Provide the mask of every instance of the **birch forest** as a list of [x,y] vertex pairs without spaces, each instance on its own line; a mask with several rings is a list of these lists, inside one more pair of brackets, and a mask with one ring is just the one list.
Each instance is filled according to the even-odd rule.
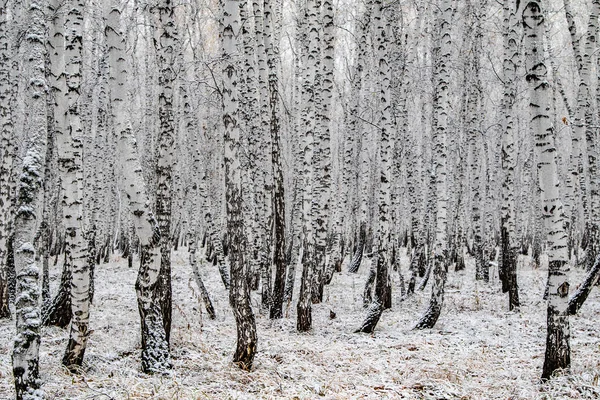
[[0,0],[0,399],[600,399],[600,291],[600,93],[599,0]]

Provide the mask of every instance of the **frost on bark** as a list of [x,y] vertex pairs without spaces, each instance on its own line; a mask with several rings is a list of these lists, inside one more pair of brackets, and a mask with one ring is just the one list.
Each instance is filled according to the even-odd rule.
[[555,371],[570,368],[570,332],[568,314],[568,296],[569,292],[568,273],[567,237],[564,227],[563,207],[561,201],[556,159],[556,149],[554,141],[554,128],[550,114],[551,89],[547,79],[547,70],[543,51],[544,19],[541,2],[536,0],[527,2],[522,13],[522,20],[524,31],[524,48],[526,56],[526,78],[529,88],[531,124],[535,139],[535,147],[538,153],[538,181],[541,197],[542,220],[544,221],[547,234],[546,239],[549,264],[546,349],[542,380],[550,379]]
[[171,367],[168,344],[163,322],[163,315],[160,302],[161,296],[158,286],[158,279],[160,271],[160,257],[159,253],[160,231],[156,220],[152,213],[149,200],[144,183],[144,178],[137,146],[128,117],[128,108],[129,102],[127,84],[130,75],[125,50],[125,40],[121,25],[121,9],[118,1],[113,1],[107,11],[105,33],[108,52],[110,75],[109,81],[112,116],[118,141],[118,158],[122,167],[123,178],[121,189],[125,194],[128,201],[135,232],[140,242],[140,266],[135,286],[141,323],[142,359],[142,371],[149,373],[163,372]]
[[63,218],[65,229],[65,247],[66,263],[70,266],[71,272],[70,296],[71,308],[71,325],[69,341],[62,362],[67,367],[80,366],[83,360],[89,333],[89,311],[90,303],[89,292],[90,282],[87,242],[84,237],[83,192],[83,126],[80,111],[80,96],[82,75],[83,13],[85,3],[81,0],[71,0],[66,4],[65,17],[64,73],[58,78],[65,81],[61,86],[67,90],[61,95],[64,102],[64,114],[55,112],[56,126],[61,128],[56,130],[58,161],[63,195],[62,202]]
[[233,362],[242,369],[251,370],[256,351],[257,341],[256,326],[253,312],[250,303],[250,296],[244,261],[245,240],[242,204],[242,184],[240,154],[240,128],[238,124],[239,100],[236,86],[238,82],[237,66],[233,57],[237,50],[237,38],[240,28],[239,0],[222,0],[221,50],[223,58],[223,115],[225,150],[224,159],[225,173],[227,228],[231,278],[229,293],[229,301],[233,311],[237,327],[237,342]]
[[384,3],[380,0],[374,2],[374,16],[376,53],[378,61],[378,73],[379,105],[381,112],[379,123],[379,179],[376,242],[374,246],[376,252],[373,258],[376,268],[375,298],[373,307],[369,311],[362,325],[358,331],[366,333],[373,333],[384,309],[391,307],[391,291],[389,270],[392,263],[391,222],[390,204],[391,200],[391,162],[393,143],[391,136],[394,129],[392,118],[391,91],[391,69],[388,63],[389,55],[389,23],[384,13]]
[[40,273],[35,261],[34,239],[42,216],[43,194],[42,190],[43,184],[47,137],[46,97],[48,88],[44,73],[45,65],[46,18],[44,14],[47,5],[45,1],[30,0],[27,4],[28,10],[26,30],[23,45],[24,62],[23,70],[27,84],[24,95],[25,106],[30,116],[26,122],[24,136],[29,138],[29,145],[24,158],[18,185],[17,210],[14,223],[14,254],[16,274],[16,297],[15,302],[16,324],[16,334],[13,345],[12,362],[16,394],[17,400],[28,399],[43,399],[43,394],[40,389],[39,370],[39,353],[41,320],[39,278]]
[[16,148],[15,144],[12,110],[10,104],[12,89],[10,77],[10,64],[11,52],[7,16],[7,1],[3,0],[0,4],[0,286],[0,318],[10,318],[9,297],[9,275],[7,259],[8,255],[7,250],[10,233],[12,215],[11,215],[13,183],[11,175]]
[[442,0],[438,18],[440,42],[439,47],[439,56],[436,62],[436,94],[437,100],[434,112],[434,117],[436,121],[434,137],[435,183],[436,204],[435,232],[433,252],[433,281],[431,297],[428,308],[415,327],[415,329],[426,329],[434,326],[440,315],[444,298],[444,290],[447,272],[447,167],[447,141],[449,112],[450,58],[452,50],[451,45],[451,22],[453,11],[451,0]]
[[516,150],[515,133],[513,112],[513,106],[515,102],[515,84],[517,67],[519,60],[517,24],[517,17],[516,2],[507,0],[504,4],[503,12],[504,26],[504,59],[503,63],[504,89],[502,104],[503,119],[502,128],[502,158],[501,163],[503,176],[502,187],[501,229],[500,246],[500,258],[499,273],[502,284],[502,292],[509,292],[509,311],[520,307],[517,279],[517,259],[518,243],[516,239],[515,218],[515,184]]

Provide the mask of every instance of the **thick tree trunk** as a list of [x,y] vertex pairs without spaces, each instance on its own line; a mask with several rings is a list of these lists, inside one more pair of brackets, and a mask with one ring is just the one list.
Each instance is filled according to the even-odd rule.
[[550,105],[550,86],[547,80],[547,73],[542,42],[544,34],[544,18],[541,1],[532,0],[526,5],[521,16],[525,34],[524,47],[526,54],[526,79],[529,84],[531,123],[538,155],[538,180],[541,193],[542,219],[546,224],[549,265],[546,350],[542,380],[547,380],[558,370],[570,368],[570,347],[569,343],[570,333],[568,314],[568,296],[569,290],[567,257],[567,236],[565,230],[556,159],[556,148],[554,142],[554,127],[549,115]]
[[161,265],[157,287],[167,343],[170,343],[172,303],[171,272],[171,236],[173,189],[173,173],[175,136],[174,107],[175,74],[178,39],[175,23],[174,5],[171,0],[161,0],[157,8],[158,17],[160,22],[156,44],[157,57],[159,70],[159,92],[158,97],[160,129],[157,142],[158,150],[158,159],[156,165],[157,188],[156,197],[156,216],[161,234],[160,250],[161,254]]
[[393,254],[391,238],[391,161],[394,143],[391,137],[394,127],[392,119],[391,90],[391,69],[388,63],[389,55],[388,49],[390,33],[389,23],[385,14],[384,3],[380,0],[376,0],[374,4],[374,14],[376,53],[378,60],[378,72],[381,114],[379,124],[379,164],[378,214],[376,248],[376,253],[373,260],[376,264],[375,305],[370,310],[359,331],[367,333],[373,333],[384,309],[391,307],[391,290],[389,272]]
[[84,237],[83,192],[83,145],[84,135],[80,109],[80,95],[82,75],[83,15],[85,4],[84,0],[70,0],[67,4],[65,23],[65,74],[58,79],[66,81],[60,86],[67,89],[62,98],[66,103],[66,114],[54,114],[57,120],[64,118],[64,122],[56,123],[68,130],[57,130],[57,152],[63,192],[62,208],[66,235],[66,253],[67,261],[71,268],[70,300],[71,304],[71,325],[69,341],[62,363],[69,368],[80,366],[82,363],[89,334],[90,282],[90,273],[87,261],[88,253],[87,242]]
[[316,181],[313,171],[314,137],[316,133],[316,119],[317,115],[315,94],[318,89],[314,86],[319,52],[319,36],[317,23],[318,15],[318,6],[316,0],[308,0],[305,11],[304,19],[306,26],[302,40],[302,64],[304,65],[302,111],[305,120],[303,136],[303,177],[304,181],[303,206],[303,223],[304,227],[302,260],[303,268],[299,297],[297,305],[297,331],[306,332],[312,329],[312,293],[316,260],[315,233],[313,198]]
[[129,200],[129,206],[135,231],[140,243],[140,266],[135,286],[141,323],[142,361],[142,371],[149,373],[163,372],[171,367],[167,337],[164,328],[158,284],[160,269],[159,252],[160,230],[149,206],[149,199],[147,195],[136,141],[127,117],[128,100],[127,80],[129,76],[129,68],[125,52],[125,40],[120,21],[121,15],[121,8],[118,2],[114,1],[108,10],[105,33],[109,54],[111,97],[112,108],[115,131],[118,135],[118,158],[122,167],[123,180],[121,188]]
[[233,362],[242,369],[251,370],[256,351],[257,341],[256,328],[254,316],[250,303],[250,295],[247,280],[244,256],[244,252],[246,248],[244,229],[242,203],[242,190],[241,167],[239,150],[240,142],[240,128],[238,124],[238,95],[236,87],[238,77],[236,64],[233,55],[237,50],[237,37],[240,27],[239,0],[223,0],[221,42],[221,49],[224,61],[223,70],[223,117],[225,144],[225,152],[224,156],[226,197],[227,227],[227,232],[231,273],[231,282],[229,294],[229,301],[235,317],[237,328],[237,342]]
[[29,138],[29,147],[25,155],[18,185],[18,201],[14,224],[14,251],[16,274],[16,300],[15,304],[16,324],[16,333],[12,354],[12,363],[17,400],[28,399],[43,399],[43,394],[39,389],[41,383],[39,379],[39,356],[41,320],[39,298],[39,269],[35,262],[35,250],[33,242],[42,216],[40,212],[43,200],[43,186],[47,136],[46,98],[48,87],[44,73],[45,67],[45,54],[46,18],[44,14],[47,5],[45,1],[29,0],[28,5],[27,26],[22,47],[25,55],[23,70],[27,86],[25,90],[25,107],[29,116],[26,122],[24,136]]
[[447,176],[447,138],[448,134],[450,74],[451,36],[451,24],[453,9],[451,0],[442,0],[438,18],[440,40],[439,47],[439,56],[436,67],[437,104],[434,111],[436,123],[434,136],[435,168],[436,214],[435,237],[433,263],[433,275],[434,279],[431,297],[428,308],[415,327],[415,329],[423,329],[432,328],[438,320],[442,309],[447,271]]

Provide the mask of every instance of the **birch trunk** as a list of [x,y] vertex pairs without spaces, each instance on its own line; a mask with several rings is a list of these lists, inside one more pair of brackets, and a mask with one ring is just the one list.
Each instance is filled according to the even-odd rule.
[[7,250],[8,239],[10,235],[11,221],[12,192],[13,186],[11,177],[14,157],[16,151],[12,111],[9,104],[11,99],[12,89],[10,78],[10,66],[11,48],[9,42],[9,36],[7,16],[7,0],[0,2],[0,131],[0,161],[0,282],[0,318],[10,318],[9,297]]
[[83,126],[80,112],[81,108],[80,98],[82,75],[83,13],[85,2],[81,0],[72,0],[67,3],[65,22],[65,72],[63,77],[67,90],[63,99],[66,103],[66,115],[55,115],[57,119],[66,118],[61,124],[68,130],[57,132],[57,152],[63,192],[62,206],[65,230],[66,252],[67,261],[71,268],[70,296],[71,300],[71,323],[70,336],[66,351],[62,361],[65,366],[71,368],[82,364],[89,333],[90,281],[90,274],[88,262],[88,244],[84,236],[83,193],[84,176],[83,165]]
[[557,370],[570,368],[570,347],[569,343],[570,333],[568,314],[568,296],[569,292],[567,256],[567,236],[564,230],[564,221],[556,159],[556,148],[554,142],[554,128],[549,114],[551,90],[547,77],[543,48],[544,20],[541,1],[531,0],[525,7],[522,13],[522,20],[525,34],[524,45],[526,56],[526,79],[529,85],[531,123],[535,137],[535,142],[538,153],[538,182],[541,193],[542,217],[548,234],[546,238],[549,264],[546,351],[542,379],[547,381]]
[[434,115],[436,121],[434,137],[436,211],[433,269],[434,280],[430,302],[428,308],[415,327],[415,329],[423,329],[432,328],[438,320],[442,309],[447,271],[447,173],[446,165],[447,155],[447,146],[449,103],[450,67],[449,63],[452,50],[451,44],[451,24],[453,9],[452,0],[442,0],[438,18],[440,42],[439,47],[439,55],[436,65],[437,76],[436,81],[436,94],[437,102],[435,106]]
[[275,278],[271,300],[270,319],[283,318],[283,300],[285,285],[286,270],[285,243],[285,198],[283,174],[281,155],[281,143],[279,101],[278,60],[279,60],[278,45],[279,38],[274,27],[274,18],[278,11],[277,1],[273,10],[272,0],[264,0],[264,35],[267,59],[270,119],[269,123],[271,143],[271,160],[273,180],[273,211],[274,253],[273,264],[275,268]]
[[303,113],[306,117],[306,121],[303,140],[303,156],[304,185],[303,208],[304,238],[302,262],[303,268],[299,297],[297,305],[297,329],[301,332],[308,332],[312,327],[312,296],[313,278],[315,267],[315,236],[313,221],[313,200],[315,181],[313,171],[314,137],[316,128],[316,116],[315,94],[316,90],[315,81],[317,62],[319,56],[317,19],[319,14],[316,0],[307,0],[305,15],[306,31],[306,45],[302,46],[302,58],[304,67],[303,86]]
[[118,136],[119,159],[123,169],[122,191],[126,194],[136,235],[140,242],[140,266],[135,286],[141,323],[142,359],[142,370],[147,373],[163,372],[170,367],[168,344],[162,320],[163,316],[160,307],[160,294],[157,287],[160,270],[159,251],[160,233],[158,224],[150,208],[150,202],[146,191],[137,144],[128,119],[128,111],[129,103],[127,83],[130,75],[125,48],[125,41],[121,21],[121,6],[114,0],[107,12],[105,34],[108,48],[110,75],[110,95],[112,115],[115,131]]
[[22,46],[25,57],[23,68],[27,84],[25,95],[25,106],[29,113],[29,117],[25,126],[24,136],[29,138],[29,147],[24,158],[18,185],[18,199],[14,225],[14,252],[16,275],[16,297],[15,302],[16,324],[16,334],[13,345],[12,358],[13,373],[17,400],[28,399],[43,399],[43,393],[40,389],[41,382],[39,378],[39,358],[41,315],[40,308],[39,269],[35,262],[35,249],[33,243],[42,212],[44,171],[47,139],[47,130],[46,97],[48,88],[44,73],[45,69],[46,16],[43,14],[48,4],[44,1],[31,0],[27,2],[27,26]]
[[159,71],[159,91],[158,96],[160,129],[157,141],[158,151],[156,167],[157,186],[156,191],[156,216],[161,234],[161,266],[158,281],[158,287],[161,311],[163,315],[163,322],[167,343],[170,343],[172,303],[171,272],[171,234],[173,190],[173,174],[175,134],[174,95],[176,76],[176,58],[178,54],[176,49],[178,40],[175,22],[174,6],[171,0],[160,0],[157,9],[159,20],[158,39],[155,41]]
[[520,307],[517,278],[517,258],[518,244],[516,239],[515,216],[515,186],[516,150],[513,106],[515,102],[516,90],[515,85],[517,66],[519,61],[518,44],[519,38],[517,30],[518,21],[515,15],[520,11],[515,9],[516,5],[513,1],[507,0],[504,5],[503,14],[505,30],[504,37],[504,59],[503,63],[504,85],[504,90],[502,106],[503,115],[502,148],[502,165],[503,179],[502,186],[501,247],[501,257],[499,271],[502,284],[502,290],[509,293],[509,311]]
[[253,312],[250,303],[250,296],[244,264],[245,235],[244,230],[242,206],[242,190],[241,167],[239,150],[240,144],[240,129],[238,122],[239,102],[236,88],[238,77],[234,56],[237,51],[237,38],[240,28],[239,0],[222,0],[222,13],[221,49],[224,62],[223,71],[223,117],[225,145],[225,152],[224,156],[226,197],[227,225],[231,278],[229,301],[235,317],[237,328],[237,344],[233,360],[241,369],[251,370],[257,344],[256,326]]
[[384,309],[391,307],[391,289],[389,281],[389,268],[392,262],[391,224],[390,202],[391,198],[391,161],[393,145],[393,141],[390,137],[394,129],[392,117],[391,90],[391,69],[388,63],[389,55],[388,47],[390,34],[388,21],[384,14],[384,3],[380,0],[376,0],[374,4],[374,19],[376,39],[375,40],[378,65],[379,106],[381,107],[381,115],[379,121],[379,164],[378,215],[375,247],[376,251],[373,262],[376,266],[375,298],[361,327],[358,331],[366,333],[373,333]]

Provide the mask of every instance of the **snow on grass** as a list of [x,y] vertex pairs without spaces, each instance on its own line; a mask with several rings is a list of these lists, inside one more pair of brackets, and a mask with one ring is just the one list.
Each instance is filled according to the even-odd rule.
[[[231,363],[236,331],[225,290],[216,267],[204,265],[200,270],[217,312],[217,320],[208,319],[197,299],[197,292],[185,250],[173,254],[173,325],[171,349],[173,368],[169,374],[148,376],[140,372],[140,344],[139,321],[134,286],[137,268],[127,269],[126,260],[116,259],[97,268],[95,301],[91,314],[91,329],[85,365],[81,374],[72,375],[60,364],[69,332],[55,327],[43,328],[40,368],[44,391],[49,399],[368,399],[599,399],[600,354],[597,317],[600,310],[600,294],[595,289],[577,317],[572,318],[572,372],[543,385],[539,384],[544,354],[546,309],[542,298],[547,270],[532,269],[525,258],[519,266],[520,297],[524,305],[518,313],[507,313],[507,295],[502,294],[496,278],[489,285],[474,281],[473,262],[468,262],[466,271],[450,273],[442,316],[433,330],[411,331],[427,304],[430,288],[401,303],[398,288],[394,286],[394,309],[385,311],[373,335],[352,333],[363,321],[362,293],[369,267],[364,262],[358,274],[338,273],[325,290],[325,303],[313,306],[313,332],[301,335],[295,331],[295,302],[290,306],[287,318],[273,322],[264,315],[257,315],[259,342],[254,369],[249,373],[240,370]],[[15,321],[0,321],[0,398],[14,398],[10,357]],[[583,280],[584,271],[573,270],[572,287]],[[53,270],[53,289],[59,283],[60,269]],[[252,295],[254,310],[259,311],[259,294]],[[330,319],[330,309],[336,313],[336,319]]]

